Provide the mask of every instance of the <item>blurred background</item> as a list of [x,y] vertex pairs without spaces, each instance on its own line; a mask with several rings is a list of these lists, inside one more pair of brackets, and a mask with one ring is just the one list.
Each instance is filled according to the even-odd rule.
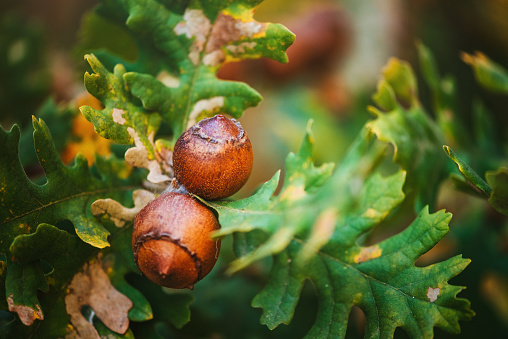
[[[357,133],[371,117],[366,108],[373,103],[371,98],[383,67],[391,56],[409,61],[419,80],[419,98],[430,116],[434,115],[431,95],[421,76],[416,43],[426,44],[435,56],[440,73],[452,82],[459,94],[454,106],[454,115],[466,142],[455,146],[480,174],[506,163],[508,113],[508,97],[488,92],[477,84],[470,66],[461,60],[461,53],[481,52],[508,69],[508,0],[413,0],[354,1],[296,0],[291,2],[280,0],[265,0],[256,12],[256,20],[282,23],[296,34],[295,44],[288,49],[290,63],[284,65],[268,60],[248,60],[224,66],[219,72],[218,77],[247,82],[265,98],[258,107],[247,110],[241,120],[252,141],[255,161],[252,177],[237,197],[247,196],[280,169],[288,152],[297,151],[310,118],[314,120],[315,158],[316,163],[338,162]],[[0,7],[0,124],[7,130],[16,122],[24,129],[30,129],[32,115],[44,115],[45,111],[58,109],[62,117],[72,117],[66,131],[52,131],[65,162],[71,162],[77,151],[85,153],[93,163],[93,151],[108,153],[110,144],[93,133],[93,127],[76,112],[82,104],[99,105],[84,90],[83,75],[87,68],[83,54],[105,47],[129,60],[136,59],[136,48],[122,27],[105,21],[91,11],[99,1],[37,0],[2,1]],[[469,299],[477,315],[471,322],[463,323],[461,338],[504,338],[508,333],[508,230],[506,218],[495,212],[481,199],[468,196],[455,190],[450,183],[444,182],[440,188],[438,206],[453,213],[450,235],[423,259],[421,264],[429,264],[460,253],[473,260],[471,265],[451,283],[469,287],[459,295]],[[473,108],[480,99],[489,115],[480,116],[493,130],[488,146],[471,142],[478,119]],[[195,310],[197,322],[206,305],[211,306],[219,296],[233,302],[224,292],[213,297],[206,294],[196,298],[204,308]],[[362,336],[361,311],[352,315],[350,337]],[[38,173],[34,154],[21,154],[28,173]],[[310,286],[298,309],[315,309],[316,305]],[[247,310],[248,315],[254,314],[252,326],[254,333],[260,330],[258,310]],[[276,338],[301,329],[292,325],[295,329],[277,329],[270,334]],[[301,319],[299,326],[310,326],[313,320]],[[233,309],[216,311],[226,314],[238,312]],[[436,329],[436,338],[448,336]],[[243,301],[246,308],[250,303],[248,294]],[[237,326],[247,326],[240,320]],[[396,334],[404,338],[403,330]]]

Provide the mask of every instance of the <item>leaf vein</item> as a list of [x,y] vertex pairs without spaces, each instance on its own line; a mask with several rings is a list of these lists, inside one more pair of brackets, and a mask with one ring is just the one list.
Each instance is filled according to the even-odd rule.
[[53,201],[45,205],[43,204],[39,207],[26,212],[14,217],[6,219],[0,223],[0,226],[16,220],[24,217],[33,213],[40,213],[44,208],[48,208],[52,206],[57,204],[66,202],[70,200],[88,196],[99,195],[105,193],[117,192],[133,190],[138,187],[134,187],[126,186],[128,187],[112,188],[104,189],[88,192],[81,192],[77,194],[71,195],[61,199]]

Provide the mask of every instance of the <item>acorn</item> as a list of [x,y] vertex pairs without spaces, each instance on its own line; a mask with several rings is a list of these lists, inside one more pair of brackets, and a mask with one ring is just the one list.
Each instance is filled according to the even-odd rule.
[[221,245],[220,240],[211,238],[211,233],[221,228],[213,212],[200,202],[187,194],[166,191],[146,205],[136,216],[133,228],[132,246],[136,265],[145,276],[153,282],[166,287],[178,289],[186,288],[193,289],[194,284],[203,278],[211,271],[217,260]]
[[234,119],[229,119],[222,115],[217,115],[211,118],[203,119],[184,132],[176,142],[173,153],[173,166],[175,178],[189,192],[207,200],[218,200],[231,196],[243,187],[250,175],[253,163],[253,155],[251,143],[241,124]]

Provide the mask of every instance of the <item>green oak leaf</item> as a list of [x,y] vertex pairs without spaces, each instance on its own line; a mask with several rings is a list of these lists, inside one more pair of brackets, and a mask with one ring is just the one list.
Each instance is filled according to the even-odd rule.
[[459,320],[468,320],[474,315],[467,300],[455,298],[463,287],[449,285],[447,281],[462,271],[471,262],[458,256],[440,263],[425,267],[414,267],[415,260],[432,247],[448,232],[448,225],[451,215],[442,211],[430,215],[426,207],[418,217],[405,231],[375,245],[357,248],[352,252],[346,251],[340,252],[335,250],[333,242],[325,247],[305,265],[299,265],[295,261],[302,249],[303,243],[296,239],[282,252],[275,257],[270,281],[263,291],[253,299],[253,306],[264,308],[261,322],[272,328],[282,323],[289,323],[305,280],[309,279],[313,282],[320,302],[315,323],[306,337],[332,337],[341,338],[345,336],[349,314],[353,305],[360,307],[366,316],[365,338],[392,337],[396,328],[401,327],[412,337],[432,338],[434,325],[452,333],[460,333]]
[[[97,248],[102,248],[109,246],[107,238],[110,233],[92,214],[90,210],[91,203],[99,198],[112,193],[119,195],[132,191],[134,187],[126,185],[126,180],[115,178],[98,178],[89,171],[86,159],[78,154],[72,167],[65,166],[61,161],[55,149],[49,130],[44,122],[33,118],[35,148],[39,161],[46,175],[47,182],[42,185],[36,185],[27,178],[18,158],[19,129],[15,125],[10,132],[0,131],[3,148],[0,152],[0,190],[2,194],[0,205],[0,217],[1,221],[0,234],[4,241],[0,246],[0,253],[8,253],[10,244],[15,237],[21,234],[28,234],[34,232],[38,224],[46,222],[52,224],[65,220],[70,220],[74,225],[77,235],[85,242]],[[139,179],[135,176],[130,180],[137,183]]]
[[[48,98],[41,106],[35,114],[39,119],[43,119],[48,126],[52,135],[57,151],[61,152],[72,138],[72,120],[79,114],[78,110],[74,109],[69,105],[58,105],[53,98]],[[24,168],[38,164],[37,157],[33,144],[33,130],[32,126],[27,126],[27,128],[22,131],[20,142],[20,149],[19,154],[21,162]]]
[[[450,159],[454,161],[463,177],[452,177],[457,185],[457,188],[468,193],[482,197],[487,198],[490,205],[501,214],[508,215],[508,168],[504,167],[501,167],[495,171],[488,171],[486,174],[486,181],[481,177],[477,173],[448,146],[444,145],[444,149]],[[460,188],[469,187],[469,190]]]
[[466,53],[462,53],[462,57],[465,62],[473,67],[474,73],[477,80],[482,86],[489,90],[503,94],[508,94],[508,71],[501,66],[490,59],[485,55],[477,51],[476,55],[471,55]]
[[191,294],[181,293],[168,293],[158,290],[161,288],[157,286],[154,292],[159,292],[156,294],[154,293],[150,294],[147,290],[143,290],[145,295],[151,302],[154,308],[155,318],[156,321],[164,321],[174,326],[179,329],[189,322],[191,314],[190,309],[190,305],[194,299]]
[[44,320],[44,315],[41,306],[37,297],[37,290],[48,292],[49,287],[44,275],[40,261],[36,261],[22,265],[7,259],[7,269],[8,273],[6,277],[5,286],[9,310],[18,314],[20,319],[23,324],[28,326],[33,324],[36,319]]
[[133,339],[135,338],[133,333],[129,328],[125,333],[121,334],[115,332],[110,329],[101,321],[96,317],[94,317],[93,320],[94,327],[95,327],[98,333],[101,338],[108,338],[129,339]]
[[142,292],[144,297],[149,301],[153,310],[153,319],[139,325],[149,328],[156,326],[160,322],[171,325],[179,329],[189,322],[191,316],[190,305],[194,299],[193,295],[189,293],[183,293],[172,290],[167,290],[143,277],[136,276],[129,279],[129,283],[137,289]]
[[[2,188],[0,197],[1,251],[8,259],[3,274],[5,278],[5,295],[10,304],[9,310],[18,313],[19,319],[9,323],[1,329],[1,333],[13,338],[23,338],[38,334],[51,337],[64,337],[69,322],[65,304],[66,287],[74,276],[90,258],[99,253],[101,247],[109,246],[107,237],[111,233],[110,240],[117,245],[118,234],[129,234],[93,217],[90,211],[90,204],[99,197],[107,196],[128,203],[133,190],[139,187],[141,175],[113,157],[97,157],[93,168],[89,169],[85,159],[79,155],[72,166],[65,166],[61,162],[44,121],[33,119],[34,137],[37,156],[46,175],[46,184],[36,185],[27,178],[21,166],[17,152],[20,133],[16,125],[10,132],[0,131],[1,144],[6,146],[0,152],[1,163],[0,169]],[[149,318],[149,305],[131,287],[128,291],[136,307],[132,312],[133,321]],[[138,273],[133,263],[121,261],[132,272]],[[35,319],[41,319],[45,321],[33,323]],[[121,267],[117,265],[118,272],[123,272]],[[129,245],[124,236],[122,241]],[[39,289],[46,293],[36,293]],[[115,245],[115,252],[120,249]],[[86,223],[78,224],[85,219]]]
[[[82,110],[101,135],[119,142],[132,143],[133,137],[127,131],[127,126],[132,127],[148,151],[149,159],[154,159],[157,152],[151,132],[156,132],[161,118],[172,129],[173,141],[198,120],[221,112],[239,118],[245,109],[257,105],[261,99],[260,95],[245,83],[220,80],[216,77],[217,70],[225,63],[250,58],[268,57],[281,62],[287,62],[285,51],[293,42],[295,36],[280,24],[256,22],[253,18],[254,9],[262,1],[194,1],[190,3],[168,3],[152,0],[117,0],[105,2],[97,9],[99,13],[123,23],[130,31],[139,47],[138,61],[133,64],[123,63],[125,67],[117,63],[113,76],[95,59],[89,57],[89,61],[96,74],[86,76],[85,82],[90,93],[100,99],[106,107],[101,113],[86,106]],[[122,110],[122,119],[116,119],[119,111],[113,116],[113,109]],[[113,13],[118,7],[123,14]],[[171,141],[167,148],[171,149]]]
[[[247,232],[259,228],[273,234],[265,243],[254,251],[232,263],[230,273],[245,267],[254,261],[273,254],[283,249],[295,234],[304,229],[308,221],[302,213],[302,209],[313,197],[312,193],[330,177],[334,166],[326,163],[317,168],[313,163],[311,152],[313,141],[309,123],[307,132],[299,152],[295,154],[291,153],[286,160],[287,170],[283,187],[278,196],[273,195],[278,185],[279,173],[275,174],[273,178],[262,186],[255,194],[248,198],[232,202],[215,202],[209,204],[219,211],[220,221],[223,226],[215,235],[220,236],[237,232]],[[227,226],[222,223],[224,219]],[[279,224],[285,226],[279,228]]]
[[120,144],[130,144],[134,142],[138,139],[148,149],[150,159],[154,159],[153,149],[150,145],[149,135],[157,131],[161,122],[159,115],[147,112],[144,108],[138,105],[127,87],[124,78],[126,72],[124,67],[120,64],[116,65],[113,73],[109,72],[94,55],[86,55],[85,58],[89,63],[94,73],[91,74],[87,72],[85,75],[85,85],[90,94],[100,100],[105,107],[102,111],[86,106],[80,107],[81,111],[85,116],[95,127],[96,132],[107,139],[111,139]]
[[298,155],[289,155],[286,164],[285,184],[278,195],[274,195],[278,182],[278,173],[251,197],[233,202],[216,202],[209,204],[217,210],[222,227],[217,236],[233,233],[245,233],[244,237],[236,237],[241,243],[235,248],[241,256],[231,264],[229,272],[237,271],[264,257],[273,256],[274,262],[268,284],[253,300],[252,306],[264,308],[261,322],[271,329],[290,322],[299,299],[305,280],[311,280],[316,288],[319,304],[316,322],[306,337],[344,337],[351,309],[354,304],[363,310],[367,318],[367,337],[390,337],[399,326],[415,337],[432,337],[435,325],[454,334],[459,331],[458,320],[469,320],[473,315],[468,301],[456,298],[462,287],[448,285],[447,281],[465,268],[470,261],[457,256],[442,263],[421,268],[414,266],[416,260],[435,245],[448,231],[448,225],[451,215],[442,211],[431,214],[425,206],[413,223],[404,231],[379,243],[368,246],[361,245],[361,239],[401,204],[405,197],[403,190],[406,180],[406,172],[400,169],[391,174],[381,174],[380,161],[384,155],[388,144],[370,137],[369,129],[365,127],[333,174],[320,168],[314,167],[311,154],[312,139],[308,131]]
[[378,91],[374,96],[375,103],[386,112],[373,107],[368,108],[377,118],[367,123],[366,127],[382,141],[394,145],[394,162],[400,165],[408,174],[405,191],[408,196],[413,197],[416,211],[421,210],[426,204],[435,205],[436,192],[435,188],[445,175],[445,158],[440,150],[444,142],[444,138],[435,122],[426,114],[417,97],[417,89],[415,76],[409,64],[392,57],[383,70],[383,76],[378,85]]
[[76,267],[81,267],[90,257],[94,252],[94,247],[83,242],[79,237],[57,227],[46,223],[40,223],[34,233],[18,235],[13,241],[10,246],[10,252],[15,260],[20,263],[27,264],[41,260],[45,260],[52,268],[51,275],[51,284],[60,287],[71,279],[75,272]]
[[[40,266],[42,261],[50,265],[51,271],[43,275],[39,273],[41,281],[52,289],[46,289],[44,294],[39,295],[40,302],[39,311],[44,313],[44,321],[36,326],[29,327],[25,326],[15,326],[11,329],[6,329],[9,337],[21,338],[28,337],[32,331],[38,331],[48,336],[56,337],[66,335],[65,328],[69,322],[64,303],[65,288],[73,276],[95,252],[97,249],[85,243],[78,237],[49,224],[41,223],[35,233],[19,235],[15,238],[10,247],[10,251],[17,267],[27,267]],[[23,276],[17,284],[23,287],[23,295],[35,294],[38,289],[34,286],[26,286],[30,281],[28,274]],[[7,277],[16,277],[16,271],[8,268]],[[21,319],[24,325],[28,325]]]
[[444,145],[443,148],[445,152],[450,158],[450,159],[454,161],[462,175],[475,187],[477,188],[479,192],[483,194],[484,197],[489,197],[493,191],[486,181],[480,177],[468,164],[464,161],[448,146]]

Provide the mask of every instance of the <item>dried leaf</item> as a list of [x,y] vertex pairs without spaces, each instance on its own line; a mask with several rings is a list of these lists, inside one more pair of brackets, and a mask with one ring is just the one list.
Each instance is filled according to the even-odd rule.
[[103,269],[100,261],[96,261],[85,265],[83,272],[77,273],[71,282],[68,289],[68,293],[65,298],[66,309],[71,319],[72,323],[80,337],[87,338],[98,338],[99,336],[93,324],[86,319],[82,313],[83,306],[89,306],[94,310],[95,314],[108,328],[117,333],[121,334],[126,332],[129,326],[128,311],[133,305],[131,300],[116,290],[111,283],[106,273]]
[[[149,134],[146,141],[143,143],[138,133],[133,128],[129,127],[126,129],[134,141],[135,147],[128,149],[125,155],[125,159],[128,164],[134,167],[139,167],[148,169],[149,171],[147,178],[151,183],[163,183],[172,179],[167,175],[163,174],[162,169],[164,169],[167,174],[172,174],[172,168],[171,164],[168,164],[169,156],[162,156],[159,152],[163,153],[172,152],[158,144],[159,148],[155,147],[154,138],[154,134],[153,132]],[[151,153],[150,154],[146,144],[148,141]],[[167,170],[169,166],[171,170]]]
[[118,202],[112,199],[100,199],[91,204],[91,209],[93,216],[99,216],[103,214],[108,214],[117,227],[123,227],[127,221],[132,221],[140,210],[149,202],[155,198],[154,194],[148,191],[140,189],[133,192],[134,207],[130,208],[125,207]]

